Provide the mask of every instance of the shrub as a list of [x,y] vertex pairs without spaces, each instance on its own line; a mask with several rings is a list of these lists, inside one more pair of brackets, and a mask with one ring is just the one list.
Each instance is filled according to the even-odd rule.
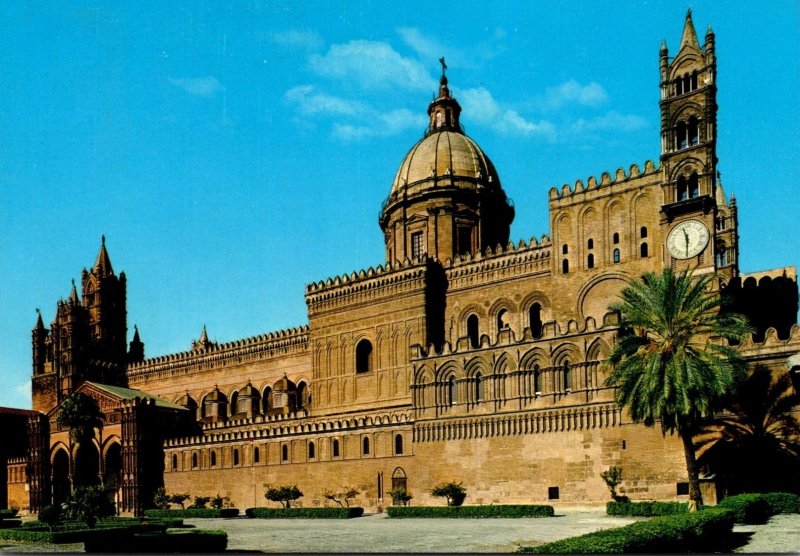
[[204,496],[195,496],[192,504],[189,509],[205,509],[212,497]]
[[220,496],[218,492],[217,495],[211,499],[211,504],[212,508],[219,509],[226,508],[230,507],[230,497],[224,497]]
[[724,498],[717,506],[721,508],[727,508],[734,512],[736,523],[753,524],[765,523],[773,513],[770,505],[763,494],[742,494]]
[[777,514],[800,513],[800,497],[796,494],[781,492],[774,492],[770,493],[766,493],[762,495],[769,505],[773,515]]
[[617,502],[626,502],[630,499],[626,496],[621,496],[617,494],[616,487],[620,485],[623,479],[622,468],[613,466],[608,469],[608,470],[601,473],[601,477],[609,488],[612,499]]
[[65,504],[66,512],[66,517],[83,521],[89,528],[93,528],[98,518],[114,515],[115,511],[115,506],[111,499],[111,493],[102,486],[97,485],[95,486],[85,486],[76,488]]
[[176,493],[170,495],[170,502],[181,506],[181,510],[185,508],[184,504],[186,500],[188,500],[191,496],[187,493]]
[[44,507],[39,511],[38,518],[39,521],[45,524],[52,530],[53,526],[60,522],[62,518],[62,509],[60,505],[56,504],[52,504]]
[[611,553],[651,553],[722,552],[727,551],[730,544],[734,520],[731,511],[710,509],[693,513],[657,517],[650,520],[638,522],[620,528],[603,530],[534,547],[520,547],[519,552],[525,552],[542,554]]
[[303,494],[296,485],[290,486],[267,487],[265,494],[265,498],[269,501],[280,502],[283,508],[289,508],[291,502],[302,497]]
[[448,506],[461,506],[463,503],[467,495],[466,490],[461,483],[450,482],[438,485],[430,491],[432,496],[437,497],[445,497]]
[[658,502],[654,501],[628,502],[609,501],[606,506],[606,513],[610,516],[623,516],[650,517],[688,513],[688,504],[685,502]]
[[385,509],[390,518],[525,518],[551,517],[555,514],[553,507],[548,505],[488,505],[484,506],[460,506],[432,507],[418,506],[414,507],[394,506]]
[[240,511],[236,508],[225,508],[221,509],[205,508],[188,508],[186,509],[162,510],[156,509],[144,510],[145,517],[150,518],[224,518],[237,517]]
[[364,509],[360,507],[315,508],[275,508],[257,507],[245,509],[245,514],[250,518],[277,519],[291,518],[312,519],[342,519],[359,517],[363,515]]
[[159,487],[155,492],[153,498],[153,504],[155,508],[162,509],[169,509],[171,498],[166,492],[163,487]]
[[0,509],[0,520],[4,519],[5,518],[11,518],[16,517],[18,512],[18,508],[12,508],[10,509]]
[[407,506],[409,501],[414,497],[407,493],[406,489],[402,487],[397,487],[390,490],[390,495],[395,505]]

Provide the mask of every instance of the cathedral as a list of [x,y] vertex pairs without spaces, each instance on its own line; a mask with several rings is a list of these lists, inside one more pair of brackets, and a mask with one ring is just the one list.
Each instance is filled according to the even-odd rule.
[[[549,190],[549,233],[517,242],[508,237],[515,210],[488,155],[463,131],[461,107],[451,92],[443,67],[438,94],[428,107],[429,129],[401,160],[378,219],[385,241],[385,262],[306,286],[307,324],[226,343],[211,342],[205,329],[185,352],[147,358],[137,329],[128,343],[125,272],[115,272],[104,238],[95,263],[57,306],[49,329],[40,313],[32,333],[32,412],[0,412],[0,422],[19,433],[0,455],[4,476],[0,504],[36,510],[66,497],[74,485],[101,481],[115,491],[119,511],[141,515],[158,487],[195,496],[227,496],[239,508],[265,505],[264,485],[298,485],[304,506],[325,505],[323,492],[349,486],[360,490],[356,503],[372,510],[392,503],[391,489],[404,488],[417,504],[434,503],[429,489],[444,481],[463,482],[470,504],[536,503],[603,504],[609,493],[599,475],[613,465],[624,469],[622,491],[633,499],[688,499],[686,468],[680,440],[635,423],[615,405],[604,364],[618,331],[618,315],[607,310],[628,280],[666,267],[716,275],[716,284],[753,323],[757,333],[738,347],[751,365],[766,365],[776,374],[793,372],[786,360],[800,352],[796,272],[792,266],[743,276],[738,270],[738,209],[734,198],[726,196],[718,174],[715,34],[709,27],[701,44],[689,13],[673,56],[664,43],[659,52],[661,158]],[[63,400],[76,390],[97,399],[106,421],[91,445],[74,445],[56,420]],[[704,489],[713,498],[713,477],[704,478]]]

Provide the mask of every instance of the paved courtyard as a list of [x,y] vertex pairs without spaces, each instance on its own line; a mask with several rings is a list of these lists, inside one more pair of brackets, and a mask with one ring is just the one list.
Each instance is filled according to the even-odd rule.
[[[200,528],[225,530],[229,535],[228,550],[253,552],[419,552],[513,552],[519,545],[534,545],[606,528],[618,527],[630,523],[635,519],[607,517],[602,509],[581,510],[559,510],[555,518],[525,519],[390,519],[382,514],[347,520],[267,520],[242,518],[234,519],[198,519],[185,521]],[[735,552],[755,553],[800,552],[800,515],[777,515],[764,525],[736,525],[735,532],[749,535],[749,540]],[[82,552],[82,544],[46,545],[0,541],[0,552]]]

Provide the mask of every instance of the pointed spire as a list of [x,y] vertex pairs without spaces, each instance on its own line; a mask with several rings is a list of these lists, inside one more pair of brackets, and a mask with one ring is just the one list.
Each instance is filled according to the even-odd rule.
[[709,38],[713,38],[715,35],[712,27],[710,23],[707,27],[706,38],[707,41]]
[[139,343],[141,342],[139,333],[137,325],[134,325],[134,329],[133,342]]
[[102,276],[113,275],[113,270],[110,259],[105,244],[105,236],[101,235],[101,247],[93,269],[98,275]]
[[208,338],[207,334],[206,327],[204,324],[203,326],[200,338],[199,337],[199,342],[204,343],[208,343]]
[[37,315],[37,322],[35,328],[35,329],[40,331],[45,329],[44,326],[42,317],[41,312],[39,308],[36,309]]
[[693,24],[691,7],[687,12],[681,43],[681,48],[688,45],[699,49],[699,45],[696,32]]
[[665,39],[663,39],[661,44],[660,51],[662,54],[666,54],[668,51],[667,43]]
[[448,85],[448,80],[446,74],[447,67],[444,57],[440,57],[439,61],[442,67],[442,74],[440,78],[439,94],[430,104],[428,110],[430,121],[428,134],[440,131],[449,131],[462,132],[459,120],[461,108],[457,101],[452,97]]
[[78,304],[78,296],[75,281],[76,280],[72,279],[72,286],[68,301],[73,304]]

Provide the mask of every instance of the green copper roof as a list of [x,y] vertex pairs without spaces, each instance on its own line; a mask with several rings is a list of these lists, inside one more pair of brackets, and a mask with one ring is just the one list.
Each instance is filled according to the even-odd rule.
[[186,408],[180,405],[174,404],[156,396],[147,393],[140,390],[108,385],[87,381],[86,384],[97,388],[119,398],[126,400],[131,400],[135,398],[150,399],[155,400],[156,407],[172,409],[186,410]]

